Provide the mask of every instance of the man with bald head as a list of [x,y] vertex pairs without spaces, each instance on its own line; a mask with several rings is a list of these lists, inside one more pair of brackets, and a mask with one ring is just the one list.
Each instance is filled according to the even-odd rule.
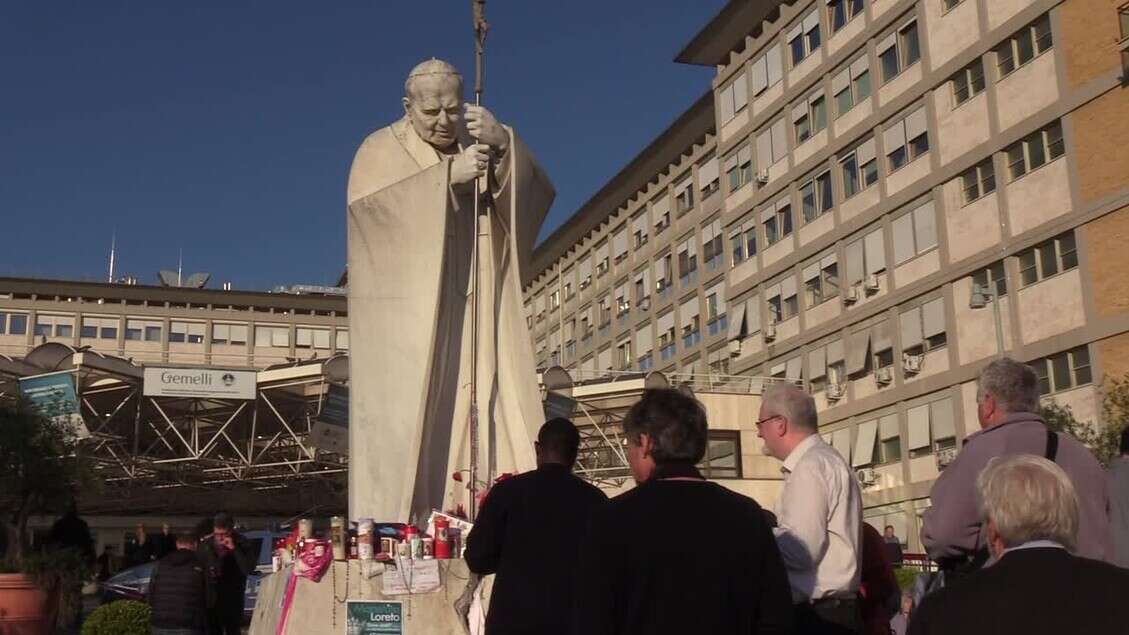
[[813,398],[797,385],[780,383],[765,388],[756,427],[758,436],[763,440],[765,453],[783,461],[784,484],[776,509],[778,527],[773,531],[789,578],[796,611],[796,634],[862,633],[862,624],[858,598],[861,544],[861,491],[852,471],[843,457],[817,435],[817,414]]
[[[433,58],[414,67],[404,83],[402,119],[367,136],[355,155],[348,180],[348,287],[350,338],[350,516],[404,521],[425,519],[432,508],[447,509],[469,502],[466,490],[446,477],[470,465],[468,426],[471,400],[474,271],[478,272],[477,400],[481,430],[496,429],[496,444],[481,442],[480,465],[494,465],[499,473],[533,469],[532,439],[542,415],[530,341],[523,320],[520,271],[528,266],[533,244],[554,195],[552,185],[517,135],[482,107],[464,104],[464,80],[451,64]],[[489,203],[493,211],[475,220],[476,196],[483,211]],[[474,262],[476,240],[480,262]]]

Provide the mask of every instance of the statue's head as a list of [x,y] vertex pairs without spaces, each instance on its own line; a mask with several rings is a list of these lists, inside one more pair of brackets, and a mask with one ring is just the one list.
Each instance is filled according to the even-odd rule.
[[405,84],[404,109],[418,135],[434,147],[441,149],[447,148],[457,141],[462,124],[463,90],[463,79],[454,66],[444,60],[432,59],[418,65],[410,72]]

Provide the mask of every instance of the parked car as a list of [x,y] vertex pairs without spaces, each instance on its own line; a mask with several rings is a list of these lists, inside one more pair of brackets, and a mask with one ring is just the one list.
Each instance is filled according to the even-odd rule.
[[[156,562],[148,562],[121,571],[104,581],[98,583],[100,599],[103,604],[122,599],[146,601],[148,593],[149,584]],[[244,537],[252,544],[258,556],[256,569],[248,577],[244,598],[244,612],[248,617],[253,612],[257,598],[259,586],[263,576],[271,572],[272,564],[272,546],[276,538],[286,537],[287,533],[262,530],[243,532]]]

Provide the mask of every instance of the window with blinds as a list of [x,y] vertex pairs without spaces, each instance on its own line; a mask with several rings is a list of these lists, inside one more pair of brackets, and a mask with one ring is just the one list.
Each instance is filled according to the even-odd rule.
[[882,74],[883,84],[891,81],[906,69],[919,61],[921,53],[916,20],[912,20],[877,43],[877,51]]
[[937,238],[936,215],[933,201],[929,200],[919,205],[911,211],[900,216],[893,221],[892,226],[895,264],[899,265],[913,258],[933,249],[937,246]]
[[902,350],[905,355],[916,356],[945,347],[947,342],[944,297],[938,297],[920,305],[901,312],[899,316],[901,341]]
[[939,400],[909,408],[907,412],[908,450],[912,459],[934,453],[938,450],[956,447],[955,421],[953,401],[949,396]]
[[743,262],[756,256],[757,250],[757,223],[755,214],[750,214],[729,228],[729,235],[733,266],[735,267]]
[[872,138],[863,142],[839,159],[840,168],[843,182],[844,198],[849,198],[877,183],[878,177],[878,171],[876,157],[876,140]]
[[[212,336],[211,341],[213,345],[246,345],[248,338],[248,325],[244,324],[218,323],[213,323],[212,328]],[[339,331],[338,337],[339,341],[342,332],[346,333],[347,339],[347,331]]]
[[787,34],[786,38],[791,56],[791,61],[793,68],[821,47],[821,37],[819,15],[819,9],[815,8],[791,29]]
[[888,172],[892,173],[921,157],[928,152],[930,147],[925,107],[921,106],[888,128],[884,132],[884,147],[888,162]]
[[169,343],[203,344],[205,335],[205,324],[194,322],[170,321],[169,328]]
[[[83,316],[80,337],[84,339],[93,339],[116,340],[118,335],[121,318],[113,317]],[[0,313],[0,334],[4,333],[3,329],[4,315]]]
[[842,116],[871,96],[872,92],[868,57],[864,52],[847,66],[844,67],[832,77],[832,93],[836,106],[836,116]]

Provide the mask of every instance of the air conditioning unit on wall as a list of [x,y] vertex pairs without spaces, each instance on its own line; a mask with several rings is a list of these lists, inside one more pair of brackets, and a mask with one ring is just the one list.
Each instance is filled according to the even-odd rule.
[[736,357],[740,356],[742,349],[742,340],[731,340],[728,344],[728,349],[730,357]]
[[825,394],[828,401],[837,401],[845,397],[845,387],[843,384],[831,383],[833,384],[828,384],[825,390]]
[[877,385],[887,385],[893,382],[893,375],[891,367],[887,366],[888,367],[878,368],[875,374]]
[[916,374],[921,372],[924,358],[924,355],[907,354],[903,356],[903,368],[907,374]]
[[774,341],[776,337],[776,329],[775,322],[770,321],[764,328],[763,336],[765,341],[768,342]]

